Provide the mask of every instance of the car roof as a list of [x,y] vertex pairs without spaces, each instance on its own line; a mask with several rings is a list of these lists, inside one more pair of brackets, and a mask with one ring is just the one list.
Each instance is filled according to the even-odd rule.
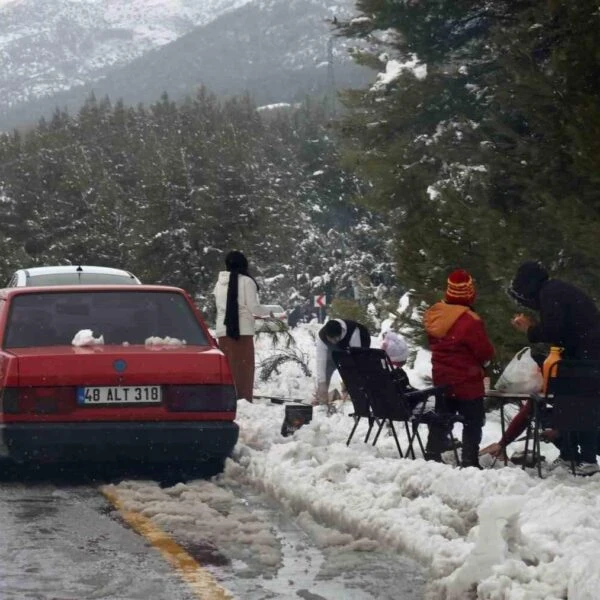
[[186,294],[184,289],[172,286],[142,284],[133,286],[126,286],[115,284],[102,284],[100,285],[79,285],[43,286],[13,287],[0,289],[0,298],[7,300],[18,295],[28,294],[53,293],[58,292],[63,293],[80,294],[88,291],[93,292],[99,292],[116,291],[122,293],[164,292],[181,293]]
[[30,275],[44,275],[56,273],[83,272],[89,272],[107,274],[122,274],[128,276],[132,276],[132,273],[125,270],[116,268],[90,265],[58,265],[54,266],[44,266],[27,268],[18,270],[29,274]]
[[272,304],[266,304],[268,305],[263,305],[266,310],[269,310],[275,313],[276,312],[285,312],[285,310],[282,305]]
[[95,273],[124,273],[131,276],[130,272],[123,269],[116,269],[113,267],[101,267],[94,265],[49,265],[51,266],[39,267],[30,267],[26,269],[19,269],[19,271],[26,271],[32,275],[47,275],[51,273],[68,273],[71,271],[92,271]]

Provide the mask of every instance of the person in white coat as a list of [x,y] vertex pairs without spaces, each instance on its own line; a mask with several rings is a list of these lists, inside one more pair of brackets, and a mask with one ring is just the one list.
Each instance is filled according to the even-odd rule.
[[244,254],[238,251],[230,251],[225,258],[226,271],[220,272],[213,292],[217,309],[216,330],[219,346],[228,359],[237,392],[237,397],[252,402],[253,396],[255,364],[254,339],[255,327],[255,316],[268,316],[268,308],[259,303],[258,293],[259,287],[257,283],[248,271],[248,262]]

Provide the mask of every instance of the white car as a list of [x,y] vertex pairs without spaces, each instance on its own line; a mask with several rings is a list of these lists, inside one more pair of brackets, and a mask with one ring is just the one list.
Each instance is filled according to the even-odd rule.
[[279,305],[262,305],[265,312],[265,316],[256,316],[255,318],[257,325],[257,333],[268,331],[287,331],[287,313],[283,307]]
[[142,282],[130,272],[116,268],[82,265],[64,265],[60,266],[52,266],[36,267],[17,270],[12,276],[6,287],[21,287],[67,285],[104,285],[108,284],[117,285],[138,285]]

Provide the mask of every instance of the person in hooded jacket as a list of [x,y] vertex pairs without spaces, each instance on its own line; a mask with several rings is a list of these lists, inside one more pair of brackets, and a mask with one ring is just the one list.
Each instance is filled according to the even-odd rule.
[[538,261],[526,261],[520,265],[508,291],[509,295],[521,305],[539,313],[539,323],[527,315],[521,314],[515,316],[511,323],[516,329],[526,334],[530,343],[546,343],[563,348],[562,358],[600,360],[600,313],[593,300],[583,291],[570,283],[557,279],[550,279],[548,272]]
[[238,251],[230,251],[225,258],[226,271],[220,271],[214,290],[215,301],[217,310],[216,325],[216,334],[220,348],[228,358],[238,397],[252,402],[253,396],[255,363],[254,343],[255,323],[255,316],[266,316],[269,309],[259,303],[258,292],[259,286],[248,270],[248,262],[244,254]]
[[[539,312],[539,323],[526,314],[517,314],[510,322],[517,330],[526,334],[530,343],[546,343],[563,348],[562,358],[578,360],[600,360],[600,312],[591,297],[574,285],[558,279],[551,279],[548,272],[543,265],[535,261],[526,261],[519,266],[508,291],[509,295],[522,306]],[[592,432],[576,432],[564,437],[559,457],[552,466],[562,466],[569,467],[572,459],[577,463],[576,473],[580,475],[590,475],[600,470],[597,461],[597,435]],[[569,438],[574,444],[568,444]]]
[[[434,386],[447,386],[445,397],[445,411],[460,414],[463,418],[462,447],[462,466],[479,467],[479,446],[482,436],[482,429],[485,421],[484,398],[485,367],[494,356],[494,349],[487,335],[483,321],[472,308],[476,297],[476,293],[472,277],[467,271],[460,269],[452,272],[449,276],[444,300],[433,305],[424,313],[424,324],[432,356],[432,373]],[[440,461],[442,451],[446,449],[449,432],[440,425],[431,425],[426,450],[426,459]]]

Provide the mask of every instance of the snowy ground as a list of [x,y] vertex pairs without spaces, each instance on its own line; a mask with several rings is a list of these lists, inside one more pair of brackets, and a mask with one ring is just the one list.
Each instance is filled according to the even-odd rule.
[[[383,436],[375,448],[362,442],[366,425],[360,427],[349,448],[344,444],[352,424],[350,403],[340,406],[338,413],[328,416],[324,408],[315,409],[313,422],[286,439],[279,435],[285,408],[265,401],[238,403],[240,441],[217,486],[210,482],[192,482],[165,489],[142,482],[124,482],[115,488],[129,506],[142,511],[159,525],[184,537],[190,526],[220,519],[221,548],[229,538],[233,561],[252,555],[266,568],[276,568],[283,560],[270,530],[259,523],[253,513],[230,504],[227,486],[247,485],[277,501],[322,547],[361,549],[364,553],[390,551],[412,558],[424,567],[428,578],[427,597],[434,599],[559,599],[580,600],[597,598],[600,587],[600,474],[586,479],[575,478],[564,471],[554,472],[542,480],[520,468],[499,466],[481,471],[416,460],[399,459],[392,438]],[[260,393],[309,399],[314,384],[295,362],[287,361],[266,383],[256,379]],[[315,325],[306,325],[295,331],[296,353],[313,369]],[[410,374],[413,385],[421,385],[429,369],[427,353],[421,350]],[[283,348],[274,347],[268,335],[257,339],[258,364]],[[491,413],[485,428],[483,444],[498,440],[499,432],[498,415]],[[550,446],[543,449],[548,461],[555,456]],[[228,510],[216,510],[225,503]]]

